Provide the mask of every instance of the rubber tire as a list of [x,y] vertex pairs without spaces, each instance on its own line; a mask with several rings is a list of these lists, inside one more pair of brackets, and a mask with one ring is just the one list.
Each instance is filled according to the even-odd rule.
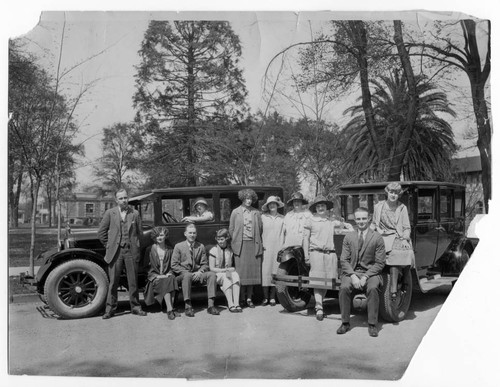
[[[311,293],[307,291],[301,291],[299,292],[297,287],[291,287],[281,284],[276,284],[276,293],[280,304],[289,312],[297,312],[305,309],[311,297]],[[280,264],[277,270],[277,275],[298,275],[298,267],[296,259],[291,259]]]
[[405,270],[405,279],[406,287],[405,292],[401,292],[401,280],[398,281],[397,301],[391,301],[390,284],[390,274],[387,272],[382,273],[383,281],[380,297],[379,314],[386,322],[400,322],[406,317],[411,301],[413,288],[412,269],[409,268]]
[[[90,317],[95,315],[104,308],[106,301],[109,285],[109,281],[106,273],[103,268],[93,262],[86,259],[76,259],[65,262],[54,268],[48,276],[44,288],[44,293],[47,303],[51,310],[62,318],[69,319],[74,319]],[[80,273],[84,273],[95,284],[97,289],[93,295],[93,299],[89,303],[79,307],[69,306],[59,297],[59,285],[64,277],[69,274]]]

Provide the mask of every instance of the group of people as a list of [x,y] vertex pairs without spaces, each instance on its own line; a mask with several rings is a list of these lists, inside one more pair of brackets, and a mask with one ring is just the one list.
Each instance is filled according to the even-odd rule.
[[[193,282],[207,285],[208,313],[216,316],[221,312],[213,305],[218,285],[226,297],[229,312],[241,313],[243,307],[255,308],[253,296],[256,286],[262,286],[264,297],[262,305],[276,306],[276,290],[271,278],[278,268],[277,254],[282,249],[294,246],[303,246],[306,263],[310,265],[310,284],[324,284],[325,279],[339,279],[337,255],[335,251],[334,236],[336,228],[344,228],[349,232],[344,239],[340,260],[341,280],[339,295],[342,323],[336,333],[343,334],[350,330],[349,320],[352,295],[354,291],[365,291],[367,295],[369,334],[377,337],[378,304],[382,269],[389,263],[395,280],[391,282],[391,294],[397,295],[397,270],[413,263],[404,260],[411,256],[410,225],[406,206],[399,201],[402,190],[400,183],[390,183],[386,188],[387,200],[375,204],[372,224],[368,208],[360,207],[353,212],[357,230],[348,223],[332,215],[333,202],[322,196],[309,203],[300,192],[294,193],[286,204],[292,209],[284,216],[277,211],[285,205],[278,196],[269,196],[260,211],[254,207],[258,195],[251,189],[243,189],[237,194],[242,204],[232,211],[228,228],[219,229],[214,236],[216,244],[207,252],[204,245],[197,241],[196,223],[214,219],[205,199],[199,197],[195,202],[195,215],[181,219],[186,222],[185,240],[172,247],[168,242],[168,228],[155,226],[150,234],[154,244],[146,251],[150,262],[147,285],[143,294],[147,305],[165,302],[168,318],[172,320],[180,315],[174,307],[175,292],[182,288],[185,315],[193,318],[195,314],[191,302],[191,289]],[[116,192],[117,207],[106,211],[97,235],[106,248],[105,259],[109,266],[110,283],[104,319],[112,317],[116,310],[118,281],[124,264],[126,268],[131,309],[134,315],[145,316],[146,312],[141,309],[137,294],[137,266],[139,258],[139,239],[142,229],[140,217],[137,211],[128,206],[127,191],[120,190]],[[324,320],[323,301],[326,289],[314,288],[316,320]]]

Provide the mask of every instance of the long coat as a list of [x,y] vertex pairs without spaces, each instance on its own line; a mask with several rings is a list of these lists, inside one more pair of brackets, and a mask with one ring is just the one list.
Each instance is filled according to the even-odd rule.
[[[120,245],[121,233],[121,218],[119,206],[117,206],[106,211],[100,224],[98,232],[98,237],[101,242],[106,248],[105,260],[108,264],[113,261]],[[140,259],[140,241],[142,234],[142,222],[139,213],[131,207],[128,208],[124,226],[129,237],[131,254],[135,256],[137,263]]]
[[[232,211],[230,219],[229,230],[231,238],[231,247],[234,254],[239,256],[241,253],[243,242],[243,232],[244,228],[243,219],[243,212],[245,207],[242,205]],[[251,211],[252,219],[253,241],[255,244],[255,248],[256,256],[262,255],[263,251],[262,246],[262,221],[260,212],[256,209],[252,207],[247,208]]]

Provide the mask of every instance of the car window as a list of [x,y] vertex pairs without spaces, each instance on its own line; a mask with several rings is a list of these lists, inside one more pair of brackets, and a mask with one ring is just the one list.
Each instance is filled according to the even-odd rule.
[[178,223],[184,216],[184,204],[182,198],[162,198],[162,220],[163,224],[172,223]]
[[220,220],[224,222],[229,221],[232,210],[231,204],[231,200],[228,198],[220,198]]
[[453,205],[454,201],[453,194],[453,190],[451,189],[443,189],[443,187],[440,191],[440,219],[443,220],[449,220],[453,218]]
[[145,201],[140,204],[140,210],[142,222],[143,225],[150,226],[154,226],[154,217],[153,202],[151,201]]
[[460,196],[460,192],[457,192],[456,194],[454,208],[455,217],[464,217],[464,212],[462,208],[462,197]]
[[437,221],[435,207],[435,190],[430,190],[423,189],[418,191],[418,202],[417,206],[418,214],[418,223],[427,222],[433,222]]

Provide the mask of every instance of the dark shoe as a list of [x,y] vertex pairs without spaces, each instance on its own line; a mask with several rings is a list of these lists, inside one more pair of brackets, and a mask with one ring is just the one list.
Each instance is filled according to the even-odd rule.
[[276,302],[275,299],[271,299],[269,303],[271,307],[272,305],[272,307],[276,306]]
[[238,313],[238,311],[236,307],[237,306],[233,306],[229,307],[229,312],[234,313]]
[[324,313],[322,309],[318,309],[317,311],[316,309],[316,319],[319,321],[323,321],[324,317]]
[[252,303],[252,299],[251,301],[250,299],[246,301],[248,307],[251,308],[255,308],[255,306],[253,302]]
[[173,309],[174,316],[177,317],[181,317],[181,313],[179,312],[175,309]]
[[378,329],[376,325],[369,324],[368,329],[369,335],[372,337],[377,337],[378,335]]
[[236,306],[235,307],[236,312],[241,313],[242,313],[242,309],[241,306],[238,305]]
[[134,315],[143,316],[147,316],[147,312],[146,312],[141,309],[135,309],[130,312]]
[[195,316],[194,311],[191,307],[185,309],[185,315],[189,317],[193,317]]
[[263,299],[263,300],[261,304],[263,306],[264,306],[268,304],[268,299]]
[[102,317],[102,319],[107,320],[105,319],[109,319],[114,316],[114,312],[106,312]]
[[207,312],[208,313],[212,315],[219,315],[220,313],[215,306],[210,306],[212,307],[208,307]]
[[167,311],[167,316],[169,320],[174,320],[176,316],[175,315],[174,311]]
[[350,324],[348,323],[342,323],[342,324],[337,330],[337,334],[343,334],[347,333],[350,329]]

